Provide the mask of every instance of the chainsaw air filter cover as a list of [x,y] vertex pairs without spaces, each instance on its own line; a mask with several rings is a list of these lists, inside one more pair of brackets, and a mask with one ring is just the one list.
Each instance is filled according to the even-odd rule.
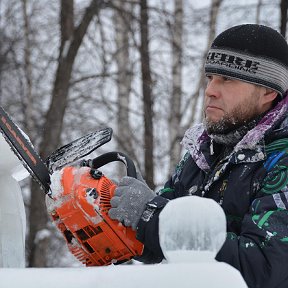
[[141,255],[143,248],[143,244],[136,240],[136,232],[116,221],[109,218],[108,212],[111,207],[110,200],[114,193],[116,185],[98,170],[92,170],[87,167],[78,168],[74,167],[65,167],[61,172],[61,179],[63,190],[54,197],[54,203],[49,210],[51,216],[56,225],[66,239],[69,249],[76,258],[87,266],[99,266],[108,265],[112,263],[121,263],[129,260],[134,256]]

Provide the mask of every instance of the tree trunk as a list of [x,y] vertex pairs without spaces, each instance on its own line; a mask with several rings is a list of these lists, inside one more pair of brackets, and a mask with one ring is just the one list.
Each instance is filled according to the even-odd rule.
[[181,118],[181,109],[182,87],[182,45],[183,23],[183,0],[175,0],[174,3],[175,7],[174,16],[174,23],[172,31],[172,92],[170,100],[169,134],[170,150],[170,165],[169,171],[172,171],[179,160],[181,151],[179,133]]
[[[114,6],[122,5],[116,9],[115,8],[114,15],[115,37],[117,50],[115,55],[117,66],[117,105],[118,109],[117,122],[117,138],[118,150],[127,153],[134,160],[136,156],[133,148],[131,128],[129,118],[129,108],[132,78],[132,64],[129,57],[129,34],[131,22],[132,4],[126,2],[120,3],[118,0],[114,1]],[[119,177],[125,176],[122,172],[122,164],[119,171]]]
[[[78,26],[74,29],[73,5],[73,1],[69,0],[61,0],[61,43],[57,69],[53,89],[51,102],[46,117],[44,127],[44,132],[42,140],[40,144],[39,152],[43,160],[58,147],[60,142],[60,138],[65,111],[67,104],[69,85],[73,66],[77,53],[91,21],[98,10],[99,5],[103,2],[92,0],[86,10]],[[49,244],[47,237],[43,237],[48,233],[44,233],[47,229],[47,216],[44,198],[44,194],[39,188],[37,184],[32,183],[31,190],[31,198],[29,220],[30,227],[29,230],[28,247],[29,251],[28,264],[31,267],[45,267],[48,265],[47,252]]]
[[280,7],[281,12],[280,27],[280,31],[283,37],[285,38],[286,36],[287,19],[288,0],[281,0]]
[[153,128],[153,107],[152,84],[151,71],[150,66],[149,43],[148,11],[147,2],[146,0],[140,0],[140,14],[141,12],[140,20],[141,42],[140,48],[141,60],[142,86],[143,99],[144,111],[144,146],[145,160],[144,158],[145,166],[145,179],[148,185],[151,189],[155,189],[154,178],[154,172],[153,153],[154,149]]
[[260,24],[260,17],[262,5],[262,0],[258,0],[257,6],[256,9],[256,24]]
[[[27,131],[30,136],[35,134],[31,133],[31,132],[35,130],[35,125],[34,124],[32,110],[33,112],[32,79],[32,75],[31,56],[30,33],[29,22],[29,18],[27,14],[27,0],[22,0],[22,4],[24,23],[24,39],[25,43],[24,50],[24,63],[25,86],[25,98],[23,99],[23,103],[25,119],[25,124]],[[34,142],[32,138],[32,142]]]

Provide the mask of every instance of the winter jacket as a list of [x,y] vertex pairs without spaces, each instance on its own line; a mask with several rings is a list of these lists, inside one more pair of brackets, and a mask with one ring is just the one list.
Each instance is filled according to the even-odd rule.
[[182,196],[195,195],[214,199],[221,205],[226,215],[227,223],[227,239],[217,255],[216,259],[230,264],[240,271],[248,286],[255,288],[284,288],[288,287],[288,149],[288,119],[287,115],[288,97],[285,97],[278,105],[267,113],[256,126],[247,133],[238,144],[227,151],[227,147],[212,142],[201,124],[189,129],[185,134],[182,144],[188,151],[177,167],[175,173],[156,197],[147,206],[137,227],[137,237],[144,245],[144,252],[138,260],[147,263],[156,263],[161,261],[164,257],[159,244],[158,229],[159,214],[169,200]]

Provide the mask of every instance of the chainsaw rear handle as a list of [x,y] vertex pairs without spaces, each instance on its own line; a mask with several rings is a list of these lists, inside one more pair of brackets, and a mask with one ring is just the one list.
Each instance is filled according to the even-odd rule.
[[84,160],[81,162],[81,166],[87,166],[94,169],[97,169],[107,164],[115,161],[119,161],[125,164],[127,171],[127,176],[132,177],[137,179],[137,175],[135,166],[133,161],[125,154],[121,152],[109,152],[93,159]]

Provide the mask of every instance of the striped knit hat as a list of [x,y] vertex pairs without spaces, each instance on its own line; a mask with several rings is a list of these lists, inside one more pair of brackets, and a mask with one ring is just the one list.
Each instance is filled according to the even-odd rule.
[[221,75],[270,88],[276,91],[282,96],[288,88],[288,46],[286,40],[275,30],[267,26],[252,24],[246,24],[233,27],[223,32],[215,38],[208,53],[205,65],[205,73]]

